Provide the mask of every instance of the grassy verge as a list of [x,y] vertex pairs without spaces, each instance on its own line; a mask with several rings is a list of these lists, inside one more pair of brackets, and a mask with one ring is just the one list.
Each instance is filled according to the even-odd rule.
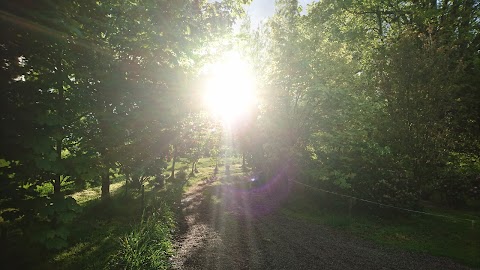
[[462,218],[469,218],[477,220],[473,228],[469,221],[454,220],[422,215],[407,215],[403,213],[397,213],[387,217],[374,214],[375,208],[365,211],[360,204],[349,213],[348,204],[340,198],[324,198],[320,200],[313,195],[298,199],[293,199],[288,203],[283,211],[289,216],[303,219],[307,221],[335,227],[353,234],[388,246],[452,258],[454,260],[473,267],[480,267],[480,217],[467,211],[444,210],[437,208],[428,208],[427,211]]
[[[176,162],[176,174],[180,171],[184,170],[188,176],[188,180],[184,186],[184,191],[199,181],[211,177],[214,173],[215,165],[215,161],[211,158],[203,158],[198,161],[197,166],[198,172],[194,173],[194,175],[190,175],[191,171],[191,165],[186,160],[182,159]],[[233,175],[239,174],[243,174],[241,166],[241,158],[229,158],[230,168],[230,174]],[[219,161],[219,170],[218,175],[224,175],[225,171],[225,166],[224,161]],[[171,166],[166,169],[169,173],[171,169]]]
[[[87,203],[91,203],[96,200],[100,198],[101,194],[101,187],[95,187],[76,192],[70,196],[76,200],[78,204],[82,205]],[[110,191],[113,196],[116,196],[124,185],[125,184],[122,180],[121,182],[117,182],[110,185]]]
[[[172,253],[171,243],[174,227],[172,215],[178,214],[181,196],[190,186],[213,175],[215,163],[212,159],[206,158],[200,160],[197,165],[198,172],[193,175],[189,175],[191,166],[186,161],[177,162],[177,173],[181,170],[185,170],[187,174],[187,179],[168,179],[163,189],[156,188],[150,183],[145,184],[145,198],[143,203],[140,190],[128,188],[128,194],[125,194],[124,178],[120,176],[113,179],[110,187],[111,197],[108,201],[101,201],[101,187],[93,187],[81,190],[68,181],[63,184],[63,189],[70,191],[65,193],[74,198],[82,208],[82,212],[68,228],[69,234],[67,247],[59,251],[48,251],[40,246],[32,245],[19,235],[10,239],[8,243],[1,243],[9,246],[0,256],[3,266],[12,269],[103,269],[107,268],[116,269],[120,268],[157,269],[168,268],[168,257]],[[39,188],[42,194],[50,194],[54,188],[50,185],[46,184]],[[231,167],[232,173],[236,172],[239,168],[238,161],[231,159],[235,165]],[[220,174],[226,169],[220,164]],[[19,253],[23,259],[18,260]],[[145,212],[141,209],[145,205]]]
[[[171,238],[174,227],[172,213],[169,208],[173,200],[179,200],[182,190],[174,188],[174,184],[170,184],[165,188],[160,190],[147,183],[145,187],[144,203],[140,190],[129,189],[129,193],[125,195],[124,182],[113,181],[110,188],[111,198],[107,201],[101,201],[100,196],[100,187],[89,188],[70,195],[77,200],[82,209],[81,214],[68,226],[69,236],[68,240],[69,246],[59,251],[48,251],[41,247],[30,243],[20,236],[9,239],[9,249],[1,253],[2,265],[9,269],[104,269],[109,266],[113,269],[120,269],[124,266],[142,264],[138,269],[148,269],[148,262],[152,262],[153,269],[166,269],[168,265],[168,257],[171,253]],[[22,260],[17,259],[21,253]],[[145,211],[141,207],[145,205]],[[135,242],[137,246],[132,246]]]
[[[61,181],[61,189],[63,194],[68,195],[72,195],[85,190],[89,190],[92,188],[97,187],[99,188],[101,184],[99,181],[88,181],[80,182],[76,180]],[[48,182],[38,186],[36,189],[39,194],[43,196],[47,196],[53,194],[54,189],[52,183]],[[114,176],[111,180],[113,184],[120,182],[124,182],[126,176],[117,174],[112,172]]]
[[171,240],[172,236],[171,230],[174,228],[174,218],[168,207],[164,205],[160,214],[155,212],[146,217],[144,216],[141,221],[131,232],[120,238],[120,248],[110,257],[106,269],[169,269],[171,266],[169,262],[169,258],[173,252],[173,248]]
[[[141,191],[129,189],[127,196],[122,182],[111,185],[112,197],[108,203],[102,202],[99,198],[100,192],[95,189],[86,190],[73,195],[84,208],[84,213],[72,227],[75,237],[71,246],[53,257],[53,262],[61,267],[58,269],[102,269],[106,267],[110,269],[138,269],[164,269],[168,269],[168,257],[171,253],[171,238],[174,228],[173,215],[170,209],[170,205],[181,196],[181,191],[174,194],[179,189],[175,189],[172,183],[168,184],[166,189],[157,190],[150,184],[145,184],[145,200],[143,204]],[[147,208],[142,211],[142,204]]]
[[[86,189],[72,195],[83,208],[83,214],[71,228],[73,236],[71,246],[53,255],[51,261],[59,269],[103,269],[107,266],[111,269],[163,269],[168,268],[167,258],[172,253],[171,238],[174,227],[173,219],[174,211],[169,210],[178,206],[182,194],[188,187],[201,180],[213,174],[214,162],[210,159],[201,159],[197,165],[198,173],[188,177],[188,181],[180,179],[167,180],[164,190],[157,190],[147,182],[145,186],[145,201],[146,211],[144,215],[141,209],[142,201],[141,191],[130,188],[126,197],[123,178],[119,181],[113,181],[110,187],[112,196],[109,202],[105,203],[100,200],[101,191],[99,187]],[[182,161],[177,162],[176,171],[185,170],[189,173],[189,164]]]

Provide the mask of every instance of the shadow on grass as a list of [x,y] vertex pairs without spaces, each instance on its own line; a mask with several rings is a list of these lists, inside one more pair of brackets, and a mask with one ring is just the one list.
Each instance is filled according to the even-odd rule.
[[7,269],[104,269],[110,257],[119,248],[119,238],[127,234],[141,221],[143,213],[142,205],[145,205],[145,216],[152,211],[161,211],[160,207],[165,203],[173,207],[180,204],[184,183],[178,181],[173,183],[168,183],[164,189],[156,189],[152,186],[147,185],[145,189],[145,200],[142,204],[142,196],[140,191],[129,189],[129,194],[125,196],[125,188],[119,188],[113,192],[111,198],[105,201],[97,198],[82,203],[82,212],[69,227],[68,247],[59,251],[47,251],[41,247],[29,244],[26,240],[19,237],[13,238],[7,243],[2,243],[2,250],[9,250],[1,254],[2,268]]
[[[141,221],[143,215],[148,215],[155,211],[161,211],[161,204],[165,203],[173,208],[180,204],[183,189],[184,181],[175,181],[168,183],[164,189],[157,189],[151,186],[145,187],[145,200],[143,203],[141,192],[137,190],[132,190],[126,197],[124,190],[118,191],[108,201],[96,200],[86,204],[82,215],[72,227],[72,247],[66,250],[54,257],[54,261],[58,262],[62,265],[64,269],[96,269],[103,268],[107,263],[111,254],[115,252],[118,247],[118,239],[131,231],[135,225]],[[146,209],[141,209],[143,204]]]

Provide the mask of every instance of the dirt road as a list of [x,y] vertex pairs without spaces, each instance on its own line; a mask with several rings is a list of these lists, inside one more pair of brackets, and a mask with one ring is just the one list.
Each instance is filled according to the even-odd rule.
[[201,183],[191,188],[182,200],[181,205],[183,215],[180,224],[180,231],[176,244],[176,255],[172,260],[175,269],[469,269],[448,259],[433,256],[386,248],[372,242],[349,235],[341,231],[317,224],[313,224],[300,220],[295,220],[284,215],[278,210],[281,206],[281,198],[273,192],[264,189],[244,190],[227,183]]

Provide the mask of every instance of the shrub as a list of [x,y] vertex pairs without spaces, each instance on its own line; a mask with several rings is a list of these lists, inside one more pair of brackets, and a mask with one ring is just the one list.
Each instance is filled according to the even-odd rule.
[[153,182],[155,188],[163,189],[161,188],[163,188],[165,184],[165,181],[166,177],[162,174],[160,174],[156,176]]
[[39,206],[35,209],[38,213],[32,221],[29,228],[26,229],[27,233],[33,241],[39,243],[46,248],[51,250],[64,248],[68,246],[68,242],[67,242],[70,232],[68,229],[68,225],[77,217],[81,210],[75,199],[68,197],[66,198],[39,198]]
[[183,181],[187,179],[187,173],[185,169],[181,169],[177,174],[176,176],[179,180]]

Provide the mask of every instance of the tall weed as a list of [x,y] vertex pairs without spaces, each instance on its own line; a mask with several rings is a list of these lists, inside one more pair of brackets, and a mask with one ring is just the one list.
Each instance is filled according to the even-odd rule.
[[110,257],[109,263],[107,264],[106,269],[126,269],[130,270],[137,269],[169,269],[170,265],[169,258],[172,254],[173,250],[172,243],[172,232],[174,225],[172,212],[165,206],[161,213],[156,212],[147,218],[142,220],[140,224],[135,227],[130,233],[120,238],[120,247],[118,251]]

